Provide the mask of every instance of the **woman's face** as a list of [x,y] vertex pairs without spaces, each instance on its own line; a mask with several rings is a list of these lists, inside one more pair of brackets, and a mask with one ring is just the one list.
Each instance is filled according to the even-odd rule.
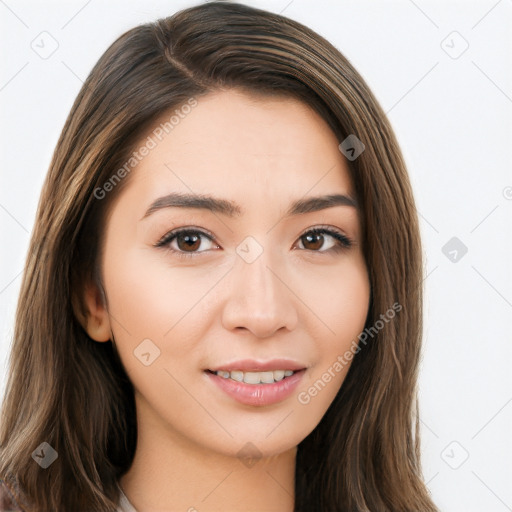
[[[323,120],[309,107],[294,99],[254,97],[232,90],[197,98],[196,107],[183,109],[163,138],[162,129],[147,133],[140,144],[150,148],[134,168],[107,221],[101,272],[109,311],[100,309],[100,324],[112,331],[120,357],[135,388],[139,427],[159,439],[168,438],[207,451],[232,456],[242,455],[247,443],[263,457],[294,448],[315,428],[338,392],[351,362],[343,354],[354,349],[358,334],[363,330],[369,303],[369,281],[361,246],[360,217],[350,200],[333,201],[330,206],[310,199],[338,195],[354,199],[354,191],[338,140]],[[206,202],[192,201],[189,196],[216,198]],[[154,125],[170,121],[171,111]],[[214,375],[211,370],[231,371],[226,375]],[[296,371],[284,379],[282,370]]]

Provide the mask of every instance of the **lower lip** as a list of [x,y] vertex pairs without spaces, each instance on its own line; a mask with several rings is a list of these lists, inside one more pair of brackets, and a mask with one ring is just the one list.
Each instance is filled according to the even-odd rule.
[[297,387],[305,372],[304,369],[296,372],[292,375],[272,384],[249,384],[222,377],[208,371],[205,372],[212,381],[223,391],[232,398],[245,405],[260,406],[270,405],[284,400],[290,396]]

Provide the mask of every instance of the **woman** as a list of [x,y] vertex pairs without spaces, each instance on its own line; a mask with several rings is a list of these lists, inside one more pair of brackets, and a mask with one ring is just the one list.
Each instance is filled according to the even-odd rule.
[[83,85],[60,137],[42,194],[21,289],[0,434],[0,467],[6,506],[35,511],[255,510],[308,511],[437,511],[423,482],[420,469],[416,384],[421,341],[422,267],[418,222],[408,175],[393,132],[383,112],[359,74],[333,46],[303,25],[278,15],[236,4],[211,2],[127,31],[105,52]]

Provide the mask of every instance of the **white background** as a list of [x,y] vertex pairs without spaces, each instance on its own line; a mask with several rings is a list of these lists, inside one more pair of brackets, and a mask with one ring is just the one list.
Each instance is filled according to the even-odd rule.
[[[511,58],[512,0],[450,1],[334,1],[278,0],[244,2],[250,5],[280,12],[313,28],[337,46],[363,75],[386,111],[395,130],[407,162],[420,214],[425,260],[425,346],[420,378],[424,475],[435,501],[443,511],[503,512],[512,509],[512,340],[510,323],[512,316],[512,187],[511,156],[512,93]],[[43,179],[64,121],[84,79],[111,42],[130,27],[168,15],[194,3],[178,1],[104,1],[94,0],[47,2],[0,0],[1,49],[0,102],[2,119],[0,138],[0,384],[4,386],[14,315],[24,261]],[[453,236],[457,237],[469,250],[454,263],[441,250]],[[31,47],[44,46],[47,50],[58,43],[56,51],[45,60]]]

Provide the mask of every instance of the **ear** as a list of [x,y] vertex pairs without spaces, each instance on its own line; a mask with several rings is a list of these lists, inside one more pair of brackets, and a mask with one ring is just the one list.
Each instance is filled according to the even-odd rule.
[[88,284],[85,288],[84,302],[86,308],[85,329],[90,337],[94,340],[100,342],[105,342],[111,340],[111,330],[110,321],[103,294],[102,293],[96,284]]

